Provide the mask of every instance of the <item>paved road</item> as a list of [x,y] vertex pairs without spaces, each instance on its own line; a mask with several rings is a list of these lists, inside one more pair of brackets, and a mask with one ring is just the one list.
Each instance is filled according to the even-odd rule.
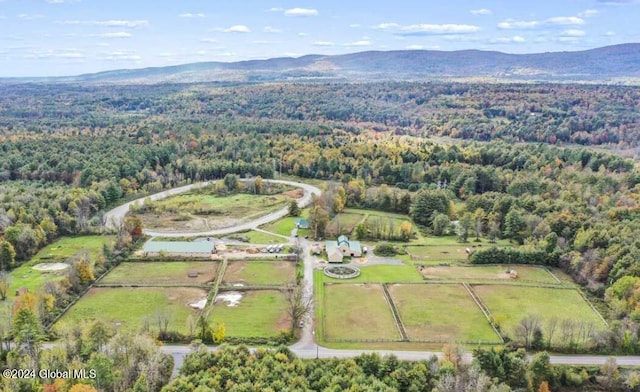
[[[261,217],[252,221],[230,227],[207,231],[196,232],[190,231],[174,231],[168,232],[149,229],[144,229],[144,234],[151,236],[172,237],[186,237],[217,236],[253,229],[261,225],[280,219],[288,214],[288,206],[277,211]],[[120,225],[129,210],[130,206],[138,203],[143,204],[147,198],[153,201],[159,200],[190,191],[192,189],[208,185],[213,182],[203,182],[205,183],[192,184],[172,189],[158,193],[126,203],[105,213],[103,220],[106,229],[111,230],[116,230]],[[321,190],[314,186],[292,181],[263,179],[263,182],[282,184],[304,189],[304,196],[297,200],[298,205],[302,208],[310,204],[312,199],[312,194],[321,194]]]

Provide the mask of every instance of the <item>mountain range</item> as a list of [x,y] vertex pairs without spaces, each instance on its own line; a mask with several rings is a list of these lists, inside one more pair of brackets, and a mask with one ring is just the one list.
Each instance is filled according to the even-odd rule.
[[370,51],[339,55],[309,55],[296,58],[277,58],[236,62],[204,62],[173,66],[118,70],[67,77],[33,78],[0,78],[0,82],[53,82],[102,83],[167,83],[222,82],[297,81],[348,81],[403,80],[427,81],[431,80],[477,78],[493,80],[536,81],[570,81],[624,83],[640,81],[640,43],[629,43],[581,51],[528,54],[510,54],[494,51],[469,50],[455,51],[413,50],[389,51]]

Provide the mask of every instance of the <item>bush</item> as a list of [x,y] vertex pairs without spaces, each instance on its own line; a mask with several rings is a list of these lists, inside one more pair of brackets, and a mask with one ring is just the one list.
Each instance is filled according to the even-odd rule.
[[380,256],[387,257],[396,256],[397,252],[394,246],[388,243],[380,243],[375,247],[373,251],[376,256]]

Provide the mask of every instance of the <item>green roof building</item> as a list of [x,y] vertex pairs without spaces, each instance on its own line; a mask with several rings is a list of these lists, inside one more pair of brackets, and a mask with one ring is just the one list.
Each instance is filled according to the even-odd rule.
[[361,245],[359,241],[350,241],[346,236],[342,235],[343,236],[338,237],[337,241],[325,241],[326,250],[328,257],[328,261],[331,263],[341,263],[344,257],[362,257],[362,250]]

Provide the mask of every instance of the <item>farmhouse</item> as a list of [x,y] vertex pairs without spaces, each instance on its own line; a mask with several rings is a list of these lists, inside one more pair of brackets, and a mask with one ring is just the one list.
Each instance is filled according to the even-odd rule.
[[331,263],[339,263],[343,261],[343,257],[362,257],[362,251],[361,246],[359,241],[349,241],[346,236],[343,235],[339,237],[337,241],[326,241],[326,249],[328,257],[328,261]]
[[144,245],[143,250],[145,256],[158,256],[165,253],[168,256],[176,256],[202,258],[207,258],[216,253],[216,249],[213,242],[209,241],[190,242],[184,241],[170,241],[166,242],[162,241],[149,241]]

